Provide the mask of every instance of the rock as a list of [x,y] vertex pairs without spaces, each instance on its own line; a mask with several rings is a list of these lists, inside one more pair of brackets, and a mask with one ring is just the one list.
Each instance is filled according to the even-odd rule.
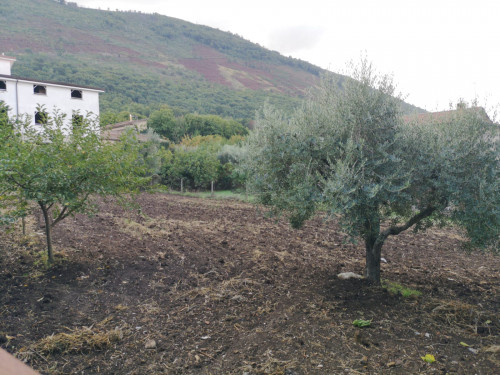
[[246,301],[246,298],[244,296],[240,295],[236,295],[231,298],[231,299],[236,301],[241,302]]
[[352,272],[345,272],[343,273],[339,273],[337,276],[338,278],[343,280],[354,279],[361,279],[364,277],[360,275]]
[[474,354],[478,354],[479,351],[476,349],[469,347],[468,346],[468,350]]
[[145,345],[145,348],[148,349],[155,349],[157,346],[157,344],[155,340],[148,340]]

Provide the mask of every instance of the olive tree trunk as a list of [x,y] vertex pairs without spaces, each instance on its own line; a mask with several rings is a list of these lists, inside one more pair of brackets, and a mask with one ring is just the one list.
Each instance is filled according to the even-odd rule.
[[382,246],[384,241],[380,236],[380,220],[378,216],[374,215],[371,220],[367,220],[364,225],[364,235],[366,255],[365,277],[370,282],[377,285],[380,285],[380,262]]
[[368,240],[365,244],[366,250],[366,261],[365,276],[368,281],[379,286],[381,282],[381,273],[380,269],[382,244],[375,240],[374,243],[369,243]]

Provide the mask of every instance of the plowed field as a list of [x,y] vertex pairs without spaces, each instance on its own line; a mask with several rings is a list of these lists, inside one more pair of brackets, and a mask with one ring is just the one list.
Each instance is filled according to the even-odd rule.
[[[300,230],[292,230],[285,221],[266,218],[263,211],[247,203],[192,198],[162,194],[142,194],[137,200],[141,210],[125,210],[110,202],[102,202],[100,213],[95,217],[77,216],[60,223],[53,233],[57,258],[56,265],[48,270],[43,264],[44,236],[34,219],[29,221],[28,236],[20,236],[20,229],[0,234],[0,346],[44,374],[443,374],[500,374],[499,333],[500,258],[477,251],[465,252],[462,247],[460,234],[452,229],[434,229],[418,235],[410,231],[390,240],[383,249],[382,276],[384,280],[421,292],[420,296],[406,297],[383,288],[371,286],[362,280],[339,280],[336,274],[350,271],[363,274],[364,250],[361,243],[351,244],[334,223],[319,217],[309,222]],[[355,319],[372,320],[369,327],[359,328],[351,324]],[[428,363],[421,358],[432,354],[436,362]]]

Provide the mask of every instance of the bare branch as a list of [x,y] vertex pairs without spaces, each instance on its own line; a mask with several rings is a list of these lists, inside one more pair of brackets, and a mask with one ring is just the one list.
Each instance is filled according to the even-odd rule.
[[429,206],[411,218],[404,224],[400,226],[392,226],[385,230],[381,232],[378,237],[377,242],[384,242],[387,237],[391,235],[397,235],[402,232],[408,229],[415,224],[428,217],[437,209],[433,206]]

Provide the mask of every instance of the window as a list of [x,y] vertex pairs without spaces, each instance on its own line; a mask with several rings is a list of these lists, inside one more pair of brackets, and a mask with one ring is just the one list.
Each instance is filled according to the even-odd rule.
[[40,111],[39,112],[35,112],[35,124],[46,124],[47,122],[48,116],[46,112]]
[[0,80],[0,91],[5,91],[6,89],[6,81]]
[[44,95],[46,95],[46,86],[38,85],[33,85],[33,89],[35,94]]
[[83,123],[83,117],[82,115],[74,114],[72,117],[72,123],[73,129],[82,125]]
[[82,90],[71,90],[71,98],[78,99],[82,99]]

